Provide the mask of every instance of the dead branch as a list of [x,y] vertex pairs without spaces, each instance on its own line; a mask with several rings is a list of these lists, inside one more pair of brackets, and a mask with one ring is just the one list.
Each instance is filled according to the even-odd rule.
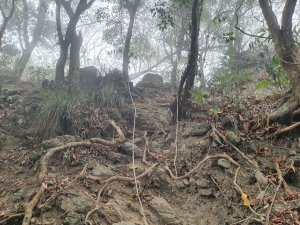
[[19,214],[15,214],[7,216],[8,217],[0,221],[0,224],[4,224],[9,223],[7,222],[13,219],[21,217],[25,215],[25,213],[17,213]]
[[67,149],[86,146],[86,147],[90,147],[91,146],[95,143],[103,144],[104,145],[113,146],[124,141],[125,137],[123,133],[120,128],[116,125],[114,121],[110,120],[108,122],[110,123],[117,132],[119,138],[111,141],[99,138],[93,138],[89,140],[85,141],[77,142],[73,142],[66,144],[62,146],[52,148],[48,150],[48,151],[42,159],[40,164],[40,172],[38,176],[38,179],[41,184],[37,192],[33,198],[30,202],[26,204],[25,210],[25,214],[22,225],[29,225],[32,217],[32,212],[34,208],[37,204],[42,194],[46,191],[46,185],[47,184],[43,183],[45,178],[47,174],[48,166],[49,161],[54,154],[58,152],[63,151]]
[[283,185],[286,193],[292,195],[290,194],[294,194],[293,193],[284,179],[281,171],[279,165],[279,164],[276,160],[276,169],[278,177],[278,178]]
[[279,181],[272,199],[272,201],[267,214],[266,219],[266,223],[264,224],[268,225],[270,222],[270,217],[275,200],[277,195],[279,191],[281,186],[284,185],[285,190],[288,194],[292,194],[291,190],[290,189],[286,183],[282,175],[278,161],[275,162],[275,163],[277,174]]
[[285,133],[289,132],[296,128],[300,126],[300,121],[298,122],[297,122],[289,126],[284,128],[277,131],[276,131],[274,135],[277,136],[278,136]]
[[229,141],[226,138],[219,130],[214,127],[213,126],[213,130],[223,141],[227,143],[237,152],[247,161],[257,169],[259,169],[259,167],[257,163],[258,162],[256,162],[252,160],[248,157],[240,150],[233,144]]
[[237,167],[239,168],[241,166],[229,156],[225,154],[217,154],[215,155],[211,155],[205,156],[203,160],[202,160],[192,169],[187,173],[183,175],[178,177],[173,174],[168,165],[165,166],[165,168],[168,172],[172,179],[177,180],[184,179],[192,175],[198,169],[203,167],[205,162],[209,160],[219,158],[223,158],[227,160]]
[[143,155],[142,162],[147,163],[146,157],[149,146],[149,141],[147,137],[147,131],[145,131],[143,137],[145,144]]

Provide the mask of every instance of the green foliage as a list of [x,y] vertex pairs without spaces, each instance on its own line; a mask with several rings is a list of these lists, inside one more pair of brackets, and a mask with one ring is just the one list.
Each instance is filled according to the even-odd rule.
[[196,89],[192,89],[190,92],[193,103],[194,102],[199,105],[206,105],[207,103],[204,97],[204,95],[202,91]]
[[45,140],[67,132],[70,128],[71,124],[70,119],[75,106],[81,101],[81,97],[77,96],[73,96],[63,91],[56,92],[48,92],[43,96],[43,100],[40,106],[40,110],[33,126],[33,129],[35,136]]
[[281,66],[279,57],[276,54],[270,61],[266,61],[265,64],[266,72],[271,76],[273,80],[271,81],[263,81],[257,84],[256,87],[257,88],[259,89],[268,87],[269,86],[276,86],[280,88],[283,88],[283,86],[288,86],[289,84],[289,82],[287,78],[284,74]]
[[232,90],[236,87],[243,84],[244,83],[250,79],[251,74],[249,71],[239,72],[235,73],[227,69],[223,70],[220,71],[219,74],[210,79],[207,84],[208,84],[209,88],[220,92],[228,92]]
[[108,85],[92,93],[92,99],[94,103],[96,106],[107,107],[121,107],[125,104],[125,100],[123,96],[121,95],[115,90],[113,85]]
[[201,107],[207,109],[210,115],[215,118],[218,117],[219,109],[216,104],[208,104],[208,103],[205,98],[203,92],[201,90],[193,89],[190,91],[192,102]]

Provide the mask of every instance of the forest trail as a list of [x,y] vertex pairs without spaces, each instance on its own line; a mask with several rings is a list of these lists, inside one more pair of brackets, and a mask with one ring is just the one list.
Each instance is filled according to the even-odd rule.
[[[132,139],[133,129],[134,108],[129,100],[120,110],[110,109],[101,109],[94,111],[90,108],[79,107],[80,120],[98,121],[103,135],[97,138],[113,141],[118,139],[118,131],[108,123],[107,119],[113,120],[126,139],[116,144],[90,143],[88,137],[85,144],[78,147],[67,148],[52,155],[48,163],[46,175],[41,184],[38,178],[42,159],[50,149],[72,143],[83,143],[83,139],[78,136],[67,135],[56,137],[40,143],[33,138],[30,127],[35,117],[32,117],[40,100],[40,92],[29,88],[13,87],[14,91],[5,94],[2,98],[0,114],[1,125],[0,184],[0,224],[22,224],[25,206],[36,196],[38,188],[45,188],[34,209],[30,224],[97,224],[132,225],[144,224],[140,206],[133,180],[132,147],[135,152],[135,170],[138,178],[137,183],[145,217],[150,225],[180,224],[185,225],[253,224],[290,224],[299,223],[300,205],[300,179],[299,175],[300,159],[299,139],[292,135],[278,139],[273,136],[273,130],[279,129],[277,125],[265,127],[265,113],[276,100],[272,88],[265,89],[262,96],[256,97],[253,90],[242,88],[236,91],[240,97],[231,102],[223,95],[207,95],[206,100],[209,106],[211,99],[218,100],[219,107],[216,112],[211,108],[202,108],[196,105],[190,113],[189,118],[178,123],[177,144],[176,148],[176,125],[170,125],[171,116],[168,106],[173,98],[168,92],[153,88],[145,89],[143,93],[144,99],[134,99],[137,112],[134,144]],[[94,127],[90,126],[80,128],[87,133]],[[173,165],[177,148],[176,171]],[[88,112],[97,112],[97,116],[88,114]],[[281,181],[281,172],[287,183]],[[179,178],[174,177],[177,171]]]

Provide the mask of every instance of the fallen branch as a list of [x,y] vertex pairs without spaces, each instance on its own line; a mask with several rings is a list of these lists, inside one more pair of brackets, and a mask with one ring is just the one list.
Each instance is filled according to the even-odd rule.
[[40,198],[43,193],[44,193],[46,189],[46,185],[47,184],[43,183],[47,174],[49,161],[55,153],[66,150],[67,149],[79,147],[84,147],[82,146],[88,147],[92,146],[95,143],[109,146],[113,146],[124,141],[125,137],[123,133],[120,128],[116,125],[114,121],[110,120],[108,121],[117,132],[119,138],[118,138],[114,140],[107,140],[99,138],[92,138],[86,141],[77,142],[73,142],[66,144],[62,146],[52,148],[48,150],[48,151],[41,160],[40,167],[40,172],[38,176],[38,179],[41,184],[38,190],[33,198],[30,202],[26,204],[25,210],[25,214],[22,225],[30,225],[30,221],[32,217],[32,212],[36,205],[37,205]]

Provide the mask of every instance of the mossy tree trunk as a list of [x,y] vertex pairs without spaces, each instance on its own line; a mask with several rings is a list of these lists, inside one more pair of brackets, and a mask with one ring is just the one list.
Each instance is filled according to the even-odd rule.
[[294,91],[294,97],[288,101],[280,108],[268,118],[272,121],[275,121],[286,114],[291,112],[299,107],[300,99],[300,58],[296,48],[295,42],[293,38],[293,32],[292,19],[297,1],[298,0],[286,0],[282,15],[281,25],[279,25],[277,18],[273,11],[269,1],[263,0],[259,0],[259,2],[261,9],[270,31],[274,44],[275,50],[279,57],[281,62],[281,65],[291,84]]

